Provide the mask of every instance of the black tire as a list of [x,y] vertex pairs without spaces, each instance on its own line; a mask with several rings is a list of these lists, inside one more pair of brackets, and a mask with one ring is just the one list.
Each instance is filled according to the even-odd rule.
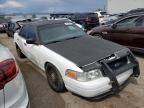
[[103,39],[103,36],[100,34],[94,34],[93,36],[98,38]]
[[17,44],[16,47],[17,54],[19,57],[20,58],[26,58],[24,54],[22,53],[20,48],[19,48]]
[[59,92],[64,92],[66,90],[65,87],[62,77],[60,73],[57,68],[53,65],[51,64],[47,64],[46,67],[46,73],[48,82],[50,86],[54,91]]

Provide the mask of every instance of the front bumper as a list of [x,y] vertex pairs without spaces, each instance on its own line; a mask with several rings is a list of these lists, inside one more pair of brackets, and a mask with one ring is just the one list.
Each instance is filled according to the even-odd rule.
[[120,57],[115,59],[117,59],[121,59],[125,57],[129,57],[130,61],[128,64],[116,70],[111,69],[109,65],[108,64],[114,60],[116,60],[114,59],[112,60],[105,59],[98,62],[102,64],[102,69],[104,76],[104,77],[91,81],[87,82],[81,82],[71,79],[67,78],[65,81],[65,85],[68,90],[73,92],[79,95],[87,98],[91,98],[95,97],[95,99],[99,99],[111,94],[114,94],[120,91],[124,86],[127,81],[131,76],[136,77],[138,77],[140,73],[139,70],[139,65],[137,61],[133,55],[132,53],[128,53],[122,54],[118,53],[120,54],[116,55]]

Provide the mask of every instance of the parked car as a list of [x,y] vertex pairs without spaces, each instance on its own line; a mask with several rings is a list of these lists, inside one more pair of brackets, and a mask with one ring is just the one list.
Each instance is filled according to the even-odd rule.
[[102,11],[97,11],[94,13],[98,15],[96,16],[98,16],[100,25],[105,25],[107,22],[112,21],[118,19],[118,16],[117,15],[113,15],[106,13],[108,12]]
[[25,23],[32,21],[29,19],[13,19],[9,22],[8,23],[7,27],[6,32],[8,36],[9,37],[13,37],[15,32],[19,29],[20,29],[24,22]]
[[126,14],[135,14],[140,13],[144,13],[144,8],[136,8],[138,9],[133,9],[127,12]]
[[135,14],[135,15],[126,16],[123,18],[110,25],[100,26],[102,27],[97,27],[89,31],[88,34],[92,35],[93,36],[97,36],[102,38],[108,40],[124,45],[135,51],[139,52],[143,52],[144,54],[144,43],[143,45],[144,39],[144,15],[139,14]]
[[2,22],[0,25],[0,33],[4,33],[5,31],[5,26]]
[[19,68],[15,60],[15,59],[8,49],[0,44],[0,75],[0,108],[30,108],[29,103],[28,95],[27,92],[24,81],[23,77]]
[[4,19],[0,19],[0,33],[5,33],[6,32],[6,28],[8,21],[9,20]]
[[127,81],[131,76],[135,77],[139,77],[139,69],[138,62],[129,49],[115,43],[107,41],[103,39],[95,38],[89,36],[81,29],[72,22],[68,20],[51,20],[47,21],[32,22],[24,25],[20,30],[15,33],[14,40],[16,47],[17,52],[20,58],[22,58],[25,56],[44,71],[47,76],[48,82],[52,89],[58,92],[62,92],[66,89],[79,95],[88,98],[96,97],[97,98],[101,98],[105,96],[118,91]]
[[73,21],[83,26],[85,30],[89,30],[97,26],[99,26],[99,20],[96,14],[94,13],[70,13],[66,14],[67,13],[63,14],[51,14],[51,17],[56,18],[68,18]]

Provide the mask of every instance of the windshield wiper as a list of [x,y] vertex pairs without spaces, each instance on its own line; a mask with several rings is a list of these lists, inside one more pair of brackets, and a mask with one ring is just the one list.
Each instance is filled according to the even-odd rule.
[[57,43],[58,42],[62,42],[62,40],[55,40],[57,41],[48,42],[47,44]]
[[49,44],[60,42],[64,42],[62,41],[73,39],[81,37],[82,36],[76,36],[78,37],[74,37],[63,39],[50,42],[46,43]]
[[82,36],[76,36],[78,37],[73,37],[65,39],[66,40],[68,40],[78,38]]

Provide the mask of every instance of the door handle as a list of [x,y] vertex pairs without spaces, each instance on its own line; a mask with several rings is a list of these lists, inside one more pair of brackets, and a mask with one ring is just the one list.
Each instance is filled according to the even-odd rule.
[[28,46],[26,45],[28,44],[24,43],[25,46]]

